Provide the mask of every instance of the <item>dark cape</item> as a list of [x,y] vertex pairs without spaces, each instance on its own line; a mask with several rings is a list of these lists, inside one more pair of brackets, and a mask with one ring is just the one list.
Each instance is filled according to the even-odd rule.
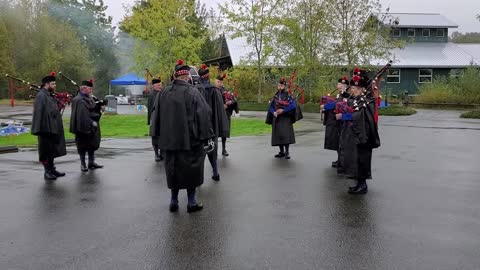
[[230,132],[227,114],[224,107],[223,96],[219,89],[208,82],[202,82],[201,84],[195,85],[198,89],[211,109],[212,113],[211,122],[214,133],[216,137],[228,137]]
[[211,110],[198,90],[186,82],[179,80],[175,80],[172,84],[168,86],[156,97],[154,105],[155,109],[152,114],[151,124],[152,136],[159,136],[159,148],[166,151],[165,162],[165,167],[167,178],[167,184],[170,189],[191,189],[203,184],[204,176],[204,164],[205,156],[204,143],[209,139],[215,137],[211,125]]
[[[99,121],[102,114],[97,109],[95,102],[91,97],[79,93],[72,101],[71,117],[70,124],[70,132],[74,134],[78,152],[82,152],[96,150],[99,148],[101,139],[100,125]],[[93,127],[93,122],[97,122],[97,127]]]
[[39,160],[44,161],[66,155],[66,149],[62,116],[58,108],[56,99],[45,89],[41,89],[36,95],[34,105],[31,132],[32,134],[38,136],[38,144]]
[[[325,132],[324,149],[338,151],[339,147],[339,141],[341,126],[341,121],[336,120],[336,116],[333,108],[328,110],[324,111],[324,120],[323,124],[325,125]],[[339,96],[337,96],[337,100],[336,101],[343,99]]]
[[155,101],[157,97],[160,92],[152,89],[151,92],[148,97],[147,106],[147,124],[150,125],[149,134],[151,137],[152,141],[152,145],[158,145],[159,141],[159,140],[158,136],[152,136],[153,131],[152,128],[151,121],[152,123],[152,116],[153,112],[155,109]]
[[230,138],[231,124],[231,117],[234,111],[238,114],[239,112],[239,105],[238,101],[234,96],[232,104],[228,105],[226,105],[227,100],[226,100],[225,95],[224,93],[229,91],[223,87],[219,89],[221,91],[224,103],[227,107],[225,109],[227,115],[228,125],[228,132],[224,138]]
[[159,92],[152,89],[150,92],[149,96],[148,94],[147,107],[147,125],[150,125],[151,121],[152,112],[154,108],[154,106],[155,100]]
[[[345,174],[356,179],[372,179],[371,170],[372,149],[380,147],[380,140],[377,125],[374,120],[373,113],[375,109],[375,105],[373,101],[368,103],[362,102],[357,98],[357,102],[360,104],[359,110],[352,113],[352,120],[343,121],[340,139],[340,162]],[[353,104],[353,99],[349,99],[349,104]],[[366,107],[361,105],[366,104]]]
[[[270,102],[270,106],[267,115],[266,123],[272,125],[271,145],[275,146],[291,144],[296,144],[295,135],[293,125],[298,119],[298,114],[297,105],[294,99],[285,91],[280,91],[282,92],[277,92]],[[284,109],[285,111],[277,117],[274,117],[273,113],[280,108]],[[289,106],[281,105],[282,102],[288,102]]]

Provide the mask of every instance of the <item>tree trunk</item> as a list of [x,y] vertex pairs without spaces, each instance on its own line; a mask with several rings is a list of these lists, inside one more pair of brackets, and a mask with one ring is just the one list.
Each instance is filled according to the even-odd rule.
[[259,60],[257,67],[258,79],[258,84],[257,101],[259,103],[261,103],[262,95],[262,75],[261,64]]

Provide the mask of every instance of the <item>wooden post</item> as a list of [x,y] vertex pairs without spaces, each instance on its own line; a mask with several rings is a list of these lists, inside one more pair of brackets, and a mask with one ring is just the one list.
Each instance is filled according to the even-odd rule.
[[11,96],[10,106],[13,107],[14,107],[14,95],[15,87],[14,82],[11,78],[9,81],[10,94]]

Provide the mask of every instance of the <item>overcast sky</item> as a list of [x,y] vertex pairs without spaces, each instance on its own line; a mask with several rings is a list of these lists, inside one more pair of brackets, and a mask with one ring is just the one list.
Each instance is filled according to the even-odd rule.
[[[480,14],[480,0],[380,0],[384,9],[390,6],[390,12],[393,13],[405,12],[418,13],[440,13],[444,15],[452,21],[459,25],[458,31],[463,32],[480,32],[480,22],[475,19],[475,14]],[[105,0],[105,4],[109,6],[107,10],[108,15],[112,16],[115,24],[116,24],[122,19],[126,12],[124,8],[125,5],[130,6],[136,1],[134,0]],[[218,3],[226,2],[224,0],[200,0],[209,7],[217,8]]]

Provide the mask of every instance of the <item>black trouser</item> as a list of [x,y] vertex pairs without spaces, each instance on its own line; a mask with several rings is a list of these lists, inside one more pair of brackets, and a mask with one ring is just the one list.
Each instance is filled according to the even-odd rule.
[[80,150],[79,148],[78,152],[80,156],[81,164],[85,165],[86,163],[86,155],[88,152],[88,164],[90,164],[94,163],[95,159],[95,150],[90,149],[88,150],[82,149]]
[[217,163],[218,155],[218,137],[213,138],[215,146],[214,150],[207,154],[208,159],[212,167],[213,171],[213,175],[218,175],[218,167]]
[[54,158],[49,158],[46,160],[41,161],[42,165],[43,164],[45,171],[49,171],[54,169],[55,168],[54,163]]
[[222,153],[225,152],[226,152],[226,144],[227,138],[226,137],[222,137]]
[[280,151],[282,153],[289,153],[289,144],[284,144],[286,145],[279,145]]

